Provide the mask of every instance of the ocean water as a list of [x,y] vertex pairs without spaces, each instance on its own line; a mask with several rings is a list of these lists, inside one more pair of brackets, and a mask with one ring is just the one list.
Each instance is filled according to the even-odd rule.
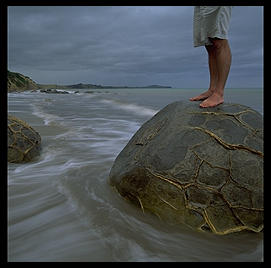
[[[49,94],[37,92],[8,93],[8,112],[26,121],[41,134],[42,142],[41,156],[33,162],[25,164],[8,164],[8,261],[30,261],[85,262],[99,261],[103,262],[150,261],[158,262],[231,261],[263,261],[263,234],[244,233],[221,236],[195,231],[184,226],[172,227],[159,220],[156,216],[143,212],[126,201],[111,188],[108,182],[108,175],[116,157],[140,126],[162,108],[173,101],[187,99],[201,92],[201,89],[155,89],[118,89],[100,90],[90,93],[81,89],[79,93],[63,94]],[[225,89],[225,101],[247,105],[263,114],[263,89]]]

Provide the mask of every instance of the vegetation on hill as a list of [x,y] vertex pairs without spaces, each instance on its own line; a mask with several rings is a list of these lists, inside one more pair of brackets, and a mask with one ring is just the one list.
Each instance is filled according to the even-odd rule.
[[8,77],[7,82],[8,92],[21,91],[30,90],[34,90],[38,89],[38,85],[31,79],[30,78],[19,73],[12,72],[8,71]]

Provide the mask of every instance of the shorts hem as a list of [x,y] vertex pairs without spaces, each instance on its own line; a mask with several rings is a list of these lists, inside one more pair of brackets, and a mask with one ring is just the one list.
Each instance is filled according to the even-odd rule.
[[224,40],[228,40],[228,36],[227,35],[219,34],[211,34],[213,35],[208,35],[208,39],[200,42],[194,42],[194,47],[205,46],[212,45],[211,40],[210,42],[209,38],[216,38]]

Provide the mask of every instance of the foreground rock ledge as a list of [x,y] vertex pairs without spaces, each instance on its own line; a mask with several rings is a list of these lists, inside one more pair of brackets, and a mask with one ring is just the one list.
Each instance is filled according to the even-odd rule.
[[8,134],[8,162],[15,163],[19,163],[28,162],[40,155],[41,143],[41,138],[38,132],[34,130],[31,126],[24,121],[12,115],[8,115],[8,130],[7,128]]
[[185,101],[179,101],[168,105],[144,124],[135,134],[117,157],[110,172],[109,179],[110,183],[122,196],[141,208],[143,212],[148,211],[154,213],[161,219],[173,224],[185,224],[193,228],[205,231],[211,231],[217,234],[226,234],[246,230],[257,232],[263,231],[263,157],[263,119],[261,114],[249,107],[238,104],[229,104],[225,103],[214,108],[201,109],[198,103]]

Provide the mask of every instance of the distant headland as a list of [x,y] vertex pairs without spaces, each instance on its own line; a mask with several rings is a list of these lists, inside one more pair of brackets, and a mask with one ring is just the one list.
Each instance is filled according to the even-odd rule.
[[144,86],[140,87],[136,86],[107,86],[91,84],[85,84],[81,83],[72,85],[68,85],[46,84],[39,84],[34,81],[30,78],[22,74],[14,72],[8,71],[8,78],[7,80],[8,92],[18,92],[30,90],[51,89],[105,89],[126,88],[173,88],[170,86],[165,86],[153,84],[153,85]]

